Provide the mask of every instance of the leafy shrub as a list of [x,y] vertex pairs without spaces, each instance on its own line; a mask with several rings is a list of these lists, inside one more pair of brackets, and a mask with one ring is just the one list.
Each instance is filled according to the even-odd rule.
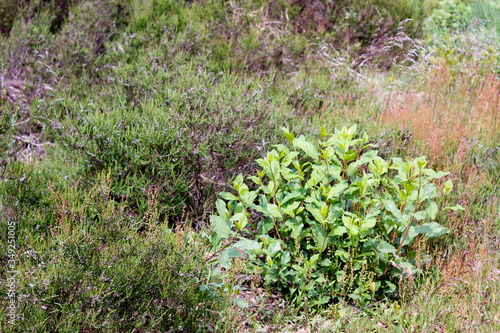
[[467,1],[457,0],[443,0],[438,2],[438,6],[426,20],[426,28],[435,32],[445,32],[461,30],[467,26],[470,20],[471,8]]
[[253,191],[240,174],[233,183],[236,194],[222,192],[217,203],[218,214],[210,217],[213,232],[210,239],[213,257],[218,253],[221,267],[231,268],[230,258],[241,256],[240,250],[246,252],[249,258],[249,269],[261,272],[267,284],[275,286],[298,302],[312,298],[318,306],[344,294],[357,301],[396,294],[397,280],[412,277],[427,257],[418,258],[415,246],[424,238],[434,238],[449,232],[435,221],[442,209],[460,209],[460,206],[443,208],[444,198],[452,189],[452,182],[448,180],[440,191],[432,181],[444,177],[447,172],[436,172],[426,167],[427,162],[425,157],[404,161],[400,158],[393,158],[392,163],[377,156],[377,150],[369,150],[368,137],[355,138],[356,126],[339,130],[329,137],[323,126],[321,135],[326,138],[320,142],[320,151],[302,136],[297,138],[284,128],[285,136],[292,146],[292,150],[281,144],[257,162],[261,168],[256,176],[247,177],[258,187]]

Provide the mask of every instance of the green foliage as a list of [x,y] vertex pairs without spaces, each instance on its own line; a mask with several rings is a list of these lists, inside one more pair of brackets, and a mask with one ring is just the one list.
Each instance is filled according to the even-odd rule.
[[[125,203],[117,204],[110,199],[110,174],[100,173],[91,189],[82,192],[75,184],[64,189],[50,188],[43,196],[52,202],[51,210],[21,208],[25,199],[14,192],[11,197],[19,199],[18,211],[6,199],[7,194],[2,187],[0,202],[5,205],[0,214],[0,225],[4,229],[13,222],[16,227],[16,245],[23,250],[16,259],[15,269],[19,270],[17,292],[19,317],[13,326],[7,324],[5,311],[0,311],[0,327],[3,332],[54,331],[78,331],[85,327],[100,331],[120,331],[147,330],[181,332],[199,330],[209,315],[209,309],[214,309],[204,293],[197,292],[198,282],[196,272],[205,270],[203,247],[198,236],[187,228],[168,229],[165,225],[140,233],[134,228],[132,218],[127,212]],[[7,275],[6,251],[2,251],[0,258],[0,276],[4,282]],[[2,246],[6,244],[4,232],[1,236]],[[5,309],[4,298],[0,302]],[[31,176],[27,181],[34,182]],[[3,185],[10,183],[2,180]]]
[[[483,76],[476,65],[499,66],[498,38],[490,33],[497,9],[492,1],[463,2],[476,17],[492,19],[483,29],[449,33],[467,21],[460,1],[442,1],[434,13],[440,26],[430,42],[436,56],[453,67],[450,84],[431,77],[433,63],[416,63],[416,73],[399,67],[390,73],[370,70],[370,63],[384,67],[404,63],[405,55],[421,60],[417,38],[422,36],[422,21],[435,1],[366,0],[312,1],[281,0],[189,1],[159,0],[0,0],[0,54],[3,80],[7,82],[0,97],[0,226],[16,222],[19,310],[19,331],[237,331],[282,330],[288,324],[294,331],[307,320],[309,311],[302,311],[282,299],[277,312],[274,295],[278,288],[298,305],[320,306],[335,327],[322,326],[320,315],[311,321],[311,331],[360,330],[361,316],[368,316],[365,331],[383,329],[464,331],[462,315],[441,316],[450,299],[469,305],[470,327],[491,326],[497,312],[497,289],[486,287],[493,274],[472,272],[478,279],[443,296],[434,290],[444,283],[437,264],[429,289],[416,289],[417,302],[372,303],[364,309],[362,302],[379,297],[408,295],[404,285],[416,274],[419,262],[413,249],[431,237],[429,254],[439,245],[447,248],[444,257],[452,263],[467,248],[463,267],[484,267],[489,258],[475,259],[467,237],[459,238],[460,232],[493,244],[497,229],[480,229],[483,222],[496,226],[499,169],[497,144],[455,155],[457,161],[439,160],[440,165],[449,165],[457,189],[446,201],[467,205],[467,212],[443,211],[435,216],[445,199],[431,183],[432,171],[422,171],[422,195],[430,198],[417,204],[420,160],[404,161],[390,157],[421,154],[417,135],[412,136],[412,123],[381,124],[378,117],[411,94],[420,97],[423,85],[429,84],[436,97],[423,92],[423,102],[447,94],[469,106],[475,100],[490,106],[499,104],[465,87],[457,90],[456,71],[469,71],[473,82],[481,84]],[[362,148],[368,144],[348,130],[338,132],[351,136],[346,155],[327,134],[319,147],[308,140],[285,133],[291,141],[262,158],[262,152],[276,143],[275,123],[283,123],[309,138],[317,134],[320,123],[330,128],[351,121],[377,138],[378,153]],[[197,232],[167,229],[187,212],[196,226],[211,213],[210,255]],[[244,262],[254,285],[263,276],[272,298],[259,289],[240,292],[250,284],[240,274]],[[237,178],[235,191],[221,193],[221,201],[215,197],[237,173],[254,176]],[[433,103],[437,119],[451,114],[450,107]],[[4,281],[7,251],[0,252],[0,277]],[[5,300],[0,299],[0,325],[5,324]],[[406,181],[403,176],[408,165],[412,174]],[[261,166],[255,175],[255,158]],[[436,303],[428,310],[429,299]]]
[[496,31],[498,33],[500,33],[500,2],[492,0],[477,0],[472,2],[471,7],[471,16],[483,20],[485,25],[485,28]]
[[[38,119],[44,123],[58,142],[62,143],[68,155],[66,159],[72,163],[85,183],[90,182],[101,171],[110,171],[112,176],[112,199],[119,201],[126,197],[129,206],[143,214],[148,208],[148,192],[154,189],[158,192],[162,213],[170,217],[180,216],[184,208],[202,217],[212,206],[215,198],[213,193],[221,190],[237,169],[250,169],[261,148],[273,139],[274,123],[266,105],[266,91],[256,83],[249,81],[240,83],[230,76],[214,76],[209,73],[186,67],[181,74],[173,70],[158,68],[152,52],[139,58],[135,64],[119,66],[111,75],[113,91],[103,90],[99,100],[90,99],[82,103],[79,87],[73,87],[74,92],[67,92],[64,100],[55,104],[52,109],[40,111]],[[144,70],[146,75],[138,76],[132,74]],[[155,88],[164,85],[162,89]]]
[[[249,269],[261,271],[267,284],[275,286],[298,303],[311,300],[313,305],[320,306],[341,295],[348,295],[351,299],[361,302],[396,293],[397,280],[414,276],[420,263],[415,260],[415,247],[424,237],[433,238],[448,233],[448,229],[434,221],[443,208],[444,198],[452,189],[452,182],[446,182],[440,191],[432,181],[449,174],[428,169],[425,157],[405,161],[393,157],[392,163],[379,157],[366,136],[356,138],[356,127],[338,129],[330,136],[322,126],[320,149],[302,136],[297,137],[284,129],[285,136],[292,146],[292,150],[281,144],[257,162],[261,168],[255,176],[248,177],[255,185],[246,184],[241,174],[234,181],[235,194],[223,192],[218,195],[223,199],[217,201],[218,215],[211,215],[212,232],[210,239],[212,253],[218,253],[221,267],[231,268],[231,257],[240,256],[243,250],[249,257]],[[463,209],[458,206],[443,209]]]
[[442,33],[443,32],[453,32],[465,30],[472,22],[475,18],[481,20],[487,30],[495,30],[500,34],[500,22],[499,18],[500,8],[498,1],[484,0],[465,1],[459,0],[444,0],[438,2],[437,7],[427,19],[427,28],[434,32]]
[[3,75],[3,61],[0,65],[0,133],[0,178],[4,174],[7,162],[6,157],[7,152],[12,145],[12,140],[11,136],[15,126],[16,116],[15,112],[11,103],[7,99],[7,89],[4,88]]
[[438,5],[426,20],[425,29],[427,36],[427,47],[432,50],[429,59],[439,62],[446,62],[452,69],[452,73],[467,72],[471,65],[480,67],[481,73],[498,72],[500,68],[499,62],[500,56],[500,45],[498,41],[499,28],[497,22],[499,7],[493,3],[483,0],[467,1],[447,0],[440,1]]
[[462,30],[468,26],[471,18],[471,8],[468,1],[456,0],[443,0],[438,2],[438,6],[427,19],[427,28],[437,32]]

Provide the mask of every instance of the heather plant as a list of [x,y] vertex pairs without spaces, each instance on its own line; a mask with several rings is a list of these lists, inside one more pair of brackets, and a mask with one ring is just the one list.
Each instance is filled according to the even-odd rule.
[[[85,330],[111,331],[155,330],[176,332],[200,330],[210,317],[210,311],[218,309],[209,300],[205,294],[198,291],[197,274],[205,269],[204,247],[198,236],[181,219],[175,228],[168,228],[166,224],[158,226],[154,220],[150,221],[148,230],[139,233],[133,222],[134,216],[127,213],[126,202],[117,203],[110,199],[110,173],[100,173],[91,188],[82,191],[80,183],[70,184],[66,187],[56,187],[54,183],[45,183],[46,192],[43,197],[48,204],[30,202],[29,209],[24,208],[28,193],[23,196],[11,190],[17,185],[19,192],[29,192],[29,185],[35,185],[36,180],[26,168],[24,172],[26,178],[16,182],[13,178],[16,170],[11,166],[10,173],[0,185],[0,203],[4,206],[0,213],[0,225],[5,229],[8,223],[16,222],[16,244],[23,251],[16,256],[16,268],[22,277],[16,286],[17,314],[15,325],[8,325],[5,312],[0,310],[0,329],[5,332],[24,331],[74,331]],[[7,251],[2,251],[0,258],[0,275],[3,289],[7,270]],[[156,215],[158,210],[158,199],[151,193],[150,198],[150,216]],[[2,245],[6,244],[4,232],[0,238]],[[5,299],[2,295],[1,306],[5,310]],[[19,202],[11,204],[9,197]],[[5,191],[5,186],[9,187],[9,192]]]
[[[147,193],[154,188],[158,191],[161,214],[171,219],[186,210],[200,217],[210,210],[215,200],[212,193],[221,191],[230,177],[238,170],[249,170],[261,150],[274,140],[274,125],[265,96],[270,94],[253,81],[238,82],[232,77],[215,77],[209,73],[186,69],[181,76],[177,71],[158,69],[155,62],[148,64],[155,54],[149,54],[139,58],[137,64],[119,66],[111,77],[114,91],[102,91],[100,100],[87,99],[82,105],[78,89],[67,94],[65,99],[54,104],[52,108],[38,110],[36,118],[47,129],[45,136],[53,138],[62,144],[66,153],[63,158],[73,164],[85,185],[102,170],[112,173],[111,196],[116,202],[126,198],[129,206],[142,214],[147,210]],[[145,68],[145,76],[134,78],[129,74]],[[151,91],[150,87],[157,86],[170,81],[168,87]]]
[[16,118],[15,112],[11,102],[7,98],[7,90],[4,85],[3,64],[1,62],[0,73],[0,176],[4,173],[4,169],[7,163],[6,156],[7,152],[12,144],[12,133],[15,126]]
[[[319,150],[302,136],[296,137],[284,129],[285,136],[291,145],[291,149],[281,144],[257,162],[260,167],[256,176],[247,177],[255,184],[247,184],[241,174],[234,181],[235,194],[223,191],[217,203],[217,214],[210,217],[213,232],[210,238],[212,257],[218,256],[221,267],[231,268],[231,258],[239,257],[243,251],[249,258],[248,269],[261,271],[266,284],[274,286],[295,302],[320,306],[344,295],[360,303],[368,300],[396,294],[397,280],[410,279],[417,271],[416,247],[423,238],[433,238],[449,233],[448,229],[435,221],[442,210],[459,210],[462,206],[444,207],[444,199],[452,190],[452,181],[447,181],[441,189],[432,182],[448,174],[427,168],[427,161],[425,157],[405,161],[396,157],[389,161],[380,158],[366,135],[356,138],[356,126],[338,129],[330,136],[323,127]],[[419,260],[429,261],[428,256]]]

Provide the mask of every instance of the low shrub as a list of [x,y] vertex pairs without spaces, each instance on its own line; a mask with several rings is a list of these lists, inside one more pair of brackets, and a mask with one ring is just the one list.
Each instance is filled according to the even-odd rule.
[[304,302],[318,307],[336,298],[348,297],[362,303],[371,299],[398,295],[397,284],[400,279],[411,279],[431,258],[416,251],[421,240],[445,235],[450,230],[434,221],[443,209],[463,209],[459,206],[444,207],[445,198],[452,189],[451,181],[444,182],[444,188],[438,188],[433,182],[449,173],[430,170],[425,157],[404,161],[397,157],[388,162],[376,155],[378,150],[372,150],[367,137],[355,138],[356,127],[338,129],[330,136],[323,127],[319,150],[302,136],[297,138],[284,129],[292,150],[281,144],[257,162],[261,168],[256,176],[248,177],[255,185],[245,184],[243,176],[238,176],[234,182],[235,194],[222,192],[217,203],[217,215],[212,215],[210,219],[213,230],[210,236],[212,258],[219,257],[220,265],[226,269],[231,267],[231,258],[239,257],[243,251],[248,257],[248,269],[261,272],[267,285],[274,286],[299,305]]
[[[133,226],[133,216],[127,213],[125,202],[117,204],[110,199],[110,174],[100,173],[96,178],[95,184],[88,190],[83,190],[76,184],[63,189],[51,188],[45,195],[54,203],[52,212],[33,208],[32,217],[38,215],[39,219],[28,225],[22,216],[27,214],[26,210],[17,213],[9,207],[0,211],[0,226],[7,231],[7,224],[15,226],[15,247],[19,254],[15,256],[16,306],[16,317],[10,326],[5,310],[0,310],[0,329],[4,332],[79,331],[169,331],[174,332],[199,331],[211,317],[209,311],[215,309],[204,293],[198,291],[198,274],[205,270],[204,247],[198,236],[187,227],[180,226],[173,229],[151,223],[148,231],[140,232]],[[12,274],[4,264],[6,251],[2,251],[0,274],[3,283]],[[150,216],[155,215],[157,203],[152,195]],[[0,309],[5,309],[9,298],[3,296],[0,302]],[[50,222],[49,226],[42,226],[44,218]],[[3,244],[7,244],[3,233],[0,239]],[[2,204],[5,195],[2,190]]]
[[251,81],[237,82],[233,76],[218,76],[186,67],[180,76],[177,71],[158,69],[155,62],[149,63],[150,54],[137,59],[137,64],[120,66],[110,75],[110,84],[115,87],[113,91],[103,90],[99,100],[88,99],[82,104],[79,98],[79,91],[67,92],[66,99],[57,103],[50,109],[40,110],[38,118],[47,128],[46,137],[51,136],[65,147],[67,161],[77,169],[85,184],[101,171],[108,171],[112,174],[111,197],[118,202],[126,197],[128,205],[140,215],[147,211],[149,190],[157,191],[163,216],[173,217],[180,216],[185,209],[201,218],[213,207],[216,193],[222,190],[234,175],[245,170],[249,173],[261,150],[274,141],[275,116],[271,116],[268,95],[264,88]]

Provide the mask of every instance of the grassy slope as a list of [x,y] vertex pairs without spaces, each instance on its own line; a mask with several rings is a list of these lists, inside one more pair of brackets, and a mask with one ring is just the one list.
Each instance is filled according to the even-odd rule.
[[[416,1],[342,1],[338,5],[301,1],[194,2],[125,0],[119,1],[40,1],[17,7],[1,5],[0,10],[18,18],[1,22],[0,55],[2,62],[2,165],[5,169],[0,187],[1,222],[4,230],[10,222],[16,224],[16,267],[20,272],[16,286],[19,298],[17,329],[21,331],[77,331],[186,330],[231,331],[260,328],[264,331],[294,331],[305,325],[304,311],[286,306],[277,311],[272,297],[256,297],[250,309],[241,312],[238,307],[222,307],[195,293],[198,273],[203,265],[204,246],[190,228],[199,229],[213,205],[214,197],[236,173],[253,173],[253,160],[281,138],[279,127],[284,126],[310,137],[318,135],[320,123],[329,128],[356,123],[378,144],[384,157],[427,155],[434,166],[449,170],[457,192],[450,200],[467,208],[464,214],[447,213],[441,222],[453,231],[452,235],[421,250],[434,256],[428,275],[400,282],[401,298],[364,307],[342,302],[308,317],[315,330],[378,331],[497,331],[499,326],[498,217],[499,151],[499,76],[490,70],[498,65],[498,50],[482,47],[489,41],[467,40],[439,49],[438,56],[407,67],[425,49],[413,40],[422,36],[422,22],[433,3]],[[3,298],[0,312],[2,330],[13,330],[7,323],[7,298]],[[8,276],[6,255],[2,254],[2,284]],[[412,17],[403,34],[399,22]]]

